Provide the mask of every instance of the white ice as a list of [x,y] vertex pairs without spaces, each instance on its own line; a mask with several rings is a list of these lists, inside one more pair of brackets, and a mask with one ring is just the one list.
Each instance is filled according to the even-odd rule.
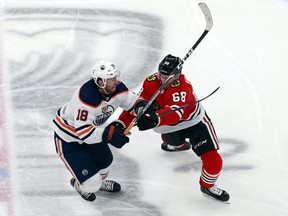
[[[200,160],[193,152],[167,153],[160,150],[161,138],[152,131],[140,132],[134,127],[129,143],[120,150],[113,148],[114,160],[109,177],[122,183],[122,192],[115,194],[98,193],[96,202],[88,203],[81,199],[69,185],[70,176],[55,152],[51,122],[57,109],[65,103],[79,85],[89,78],[89,68],[95,59],[105,58],[114,61],[122,72],[122,80],[135,91],[139,90],[142,79],[156,70],[158,62],[168,53],[183,57],[196,41],[204,30],[205,20],[198,6],[199,1],[187,0],[101,0],[71,1],[1,0],[0,45],[0,189],[0,216],[7,216],[79,216],[143,215],[164,216],[187,215],[240,216],[284,216],[288,215],[288,191],[286,186],[288,175],[287,101],[288,79],[288,0],[205,0],[213,15],[214,26],[184,65],[183,71],[192,83],[197,94],[201,99],[220,85],[220,90],[203,103],[213,122],[221,144],[224,168],[216,184],[231,194],[230,204],[225,204],[203,197],[199,190]],[[120,110],[112,118],[117,118]]]

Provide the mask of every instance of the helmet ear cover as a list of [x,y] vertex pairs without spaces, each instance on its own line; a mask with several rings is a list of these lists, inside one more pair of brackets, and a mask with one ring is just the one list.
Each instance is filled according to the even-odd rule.
[[[91,76],[95,83],[99,88],[105,88],[107,84],[107,79],[116,78],[114,77],[118,78],[120,76],[120,72],[114,64],[108,61],[104,60],[100,60],[92,67]],[[103,85],[100,85],[98,81],[102,79]]]
[[168,54],[160,63],[158,69],[159,73],[163,75],[169,76],[174,70],[174,74],[180,74],[182,70],[182,66],[179,68],[176,67],[183,61],[178,57],[176,57],[170,54]]

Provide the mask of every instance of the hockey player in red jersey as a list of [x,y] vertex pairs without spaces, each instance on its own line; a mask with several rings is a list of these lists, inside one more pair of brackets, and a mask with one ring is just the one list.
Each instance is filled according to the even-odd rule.
[[125,127],[121,122],[115,121],[104,127],[103,125],[119,106],[127,111],[132,108],[138,96],[127,88],[123,83],[118,80],[120,74],[115,65],[108,61],[102,60],[94,65],[91,72],[91,79],[78,88],[68,103],[58,110],[57,114],[53,121],[54,123],[54,139],[57,153],[73,177],[70,182],[74,189],[80,194],[82,198],[88,201],[94,201],[96,198],[95,191],[101,190],[111,192],[118,192],[121,188],[120,184],[111,180],[104,180],[108,175],[109,167],[113,160],[113,156],[108,144],[110,144],[117,148],[121,148],[124,145],[129,142],[129,138],[123,134]]
[[[197,98],[194,92],[191,84],[186,78],[184,74],[181,75],[182,67],[177,71],[177,65],[181,62],[180,58],[173,56],[169,54],[163,59],[159,65],[158,72],[153,74],[146,79],[143,84],[140,95],[140,100],[134,105],[134,115],[137,115],[145,107],[147,103],[153,95],[166,80],[174,69],[175,76],[169,82],[167,86],[157,97],[152,105],[140,118],[137,123],[139,130],[142,131],[153,128],[154,131],[161,134],[163,142],[161,146],[162,150],[169,152],[183,151],[192,149],[196,155],[200,157],[202,161],[202,171],[200,179],[200,189],[204,195],[212,197],[218,200],[225,201],[229,201],[229,194],[215,185],[217,179],[220,174],[222,167],[222,159],[217,150],[219,149],[219,143],[212,123],[201,103],[196,103]],[[127,111],[123,111],[119,118],[127,127],[133,118]],[[195,104],[186,108],[177,110],[166,115],[161,115],[184,105],[195,103]]]

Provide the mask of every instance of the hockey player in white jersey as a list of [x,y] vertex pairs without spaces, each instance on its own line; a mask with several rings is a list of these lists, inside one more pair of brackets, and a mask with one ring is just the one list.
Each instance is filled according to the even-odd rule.
[[124,145],[129,142],[129,138],[123,134],[125,125],[118,121],[114,121],[105,127],[103,125],[115,111],[119,107],[125,110],[131,109],[138,97],[138,96],[126,87],[123,83],[118,80],[120,72],[115,65],[108,61],[102,60],[94,65],[91,72],[91,79],[76,90],[70,101],[57,111],[56,117],[54,119],[54,139],[57,153],[73,177],[70,182],[74,189],[80,194],[82,198],[88,201],[94,201],[96,198],[95,192],[99,190],[113,192],[117,192],[121,190],[120,184],[111,180],[103,180],[108,176],[109,168],[113,160],[113,156],[108,144],[110,144],[117,148],[121,148]]

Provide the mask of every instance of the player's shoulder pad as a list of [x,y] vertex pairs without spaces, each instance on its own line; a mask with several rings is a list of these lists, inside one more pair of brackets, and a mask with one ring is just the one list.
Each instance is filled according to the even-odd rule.
[[[182,73],[177,81],[176,79],[174,82],[172,82],[171,86],[172,88],[176,88],[182,86],[182,87],[186,86],[187,82],[186,78]],[[189,83],[188,81],[189,85],[192,85]]]
[[79,99],[85,104],[92,106],[97,106],[101,103],[102,99],[102,97],[94,81],[94,80],[91,79],[82,85],[79,91]]
[[148,82],[155,81],[157,78],[157,72],[153,74],[148,76],[146,79]]
[[116,87],[116,88],[115,92],[110,96],[113,97],[114,97],[121,94],[128,92],[129,90],[124,83],[120,82]]
[[129,90],[128,89],[126,85],[122,82],[120,82],[116,87],[116,92],[115,90],[116,95],[118,93],[124,92]]

